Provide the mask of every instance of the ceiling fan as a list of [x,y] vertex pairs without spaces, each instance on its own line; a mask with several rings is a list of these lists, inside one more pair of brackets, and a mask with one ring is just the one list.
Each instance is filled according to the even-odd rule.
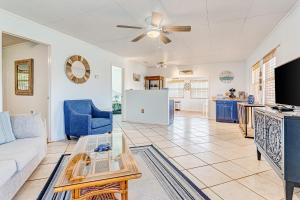
[[152,12],[152,15],[148,17],[145,19],[146,23],[146,27],[135,26],[123,25],[117,25],[118,28],[122,28],[141,29],[145,29],[146,31],[132,40],[132,42],[136,42],[147,36],[151,38],[155,38],[160,37],[160,39],[164,44],[168,44],[172,41],[166,36],[166,34],[174,32],[190,32],[191,30],[191,26],[164,26],[161,24],[163,20],[163,16],[161,13],[157,12]]
[[169,66],[182,67],[191,66],[189,65],[175,64],[170,63],[163,61],[157,63],[155,63],[157,64],[153,66],[153,65],[147,67],[154,68],[167,68]]

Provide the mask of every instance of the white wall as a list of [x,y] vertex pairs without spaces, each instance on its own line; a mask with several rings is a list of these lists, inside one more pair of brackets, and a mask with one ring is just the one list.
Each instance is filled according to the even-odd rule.
[[[147,123],[154,124],[169,125],[169,105],[168,90],[126,90],[125,93],[126,104],[125,115],[126,116],[124,120],[130,122]],[[141,112],[141,109],[144,109],[144,113]]]
[[[125,87],[124,85],[125,90],[133,89],[136,90],[143,90],[144,88],[144,77],[147,71],[147,68],[141,64],[133,61],[126,61],[125,64]],[[136,73],[141,75],[141,77],[140,82],[134,81],[133,80],[133,73]]]
[[[4,10],[0,9],[0,33],[3,32],[11,33],[22,37],[31,39],[51,46],[50,55],[50,74],[51,78],[50,85],[51,96],[50,94],[51,132],[51,136],[50,140],[57,140],[64,139],[64,126],[63,101],[67,99],[72,99],[89,98],[93,99],[96,105],[102,109],[111,109],[112,92],[111,87],[111,65],[124,66],[124,59],[121,57],[92,45],[49,28],[19,16],[15,15]],[[91,78],[84,84],[75,84],[68,80],[65,74],[65,62],[68,57],[75,54],[79,54],[86,58],[90,65],[91,69]],[[95,79],[95,75],[99,75],[99,79]],[[2,107],[2,99],[0,104]]]
[[[10,112],[12,114],[30,113],[30,111],[34,111],[36,113],[41,113],[43,118],[47,120],[48,114],[48,52],[48,46],[41,44],[37,44],[29,42],[19,44],[3,48],[3,69],[3,90],[4,94],[3,105],[3,109]],[[16,60],[29,59],[34,58],[34,89],[33,96],[29,96],[15,95],[15,65],[14,63]]]
[[300,38],[299,40],[300,34],[300,0],[297,3],[290,11],[264,40],[249,57],[246,62],[248,70],[248,78],[249,86],[248,90],[250,90],[251,70],[252,65],[256,63],[259,60],[271,50],[279,45],[280,45],[276,53],[277,67],[300,56]]
[[[209,94],[210,98],[215,96],[218,94],[223,94],[231,88],[235,88],[237,92],[240,91],[246,91],[247,88],[246,73],[247,70],[244,62],[235,62],[231,63],[224,63],[204,64],[193,67],[194,72],[193,77],[202,77],[209,80]],[[169,67],[165,68],[149,68],[146,75],[161,75],[167,78],[172,78],[179,77],[179,69],[176,67]],[[223,70],[227,70],[232,71],[235,77],[231,83],[222,83],[219,79],[219,75]],[[215,102],[210,100],[209,102],[208,115],[210,119],[215,119]]]

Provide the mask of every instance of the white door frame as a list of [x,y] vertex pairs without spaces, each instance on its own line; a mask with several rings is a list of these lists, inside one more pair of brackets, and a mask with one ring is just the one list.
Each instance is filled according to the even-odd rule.
[[[121,85],[122,83],[121,90],[121,105],[122,107],[120,108],[122,109],[121,116],[122,120],[123,118],[125,101],[124,100],[124,95],[125,85],[124,87],[125,80],[124,82],[125,78],[125,72],[124,68],[117,65],[112,64],[111,67],[111,92],[112,90],[112,68],[115,67],[120,68],[121,70],[121,78],[122,76]],[[113,99],[112,98],[111,96],[111,103]]]
[[[51,73],[51,64],[52,66],[51,58],[51,54],[52,50],[51,45],[43,42],[38,41],[33,39],[20,36],[13,33],[4,31],[0,31],[1,36],[0,40],[1,50],[1,56],[0,61],[1,61],[0,65],[1,67],[1,71],[3,71],[3,56],[2,35],[3,33],[14,36],[20,38],[37,43],[45,45],[48,47],[48,64],[47,68],[48,74],[48,96],[46,100],[48,101],[48,105],[47,118],[48,118],[46,122],[47,127],[47,141],[50,142],[51,140],[51,124],[52,126],[51,119],[51,82],[52,78]],[[1,73],[1,77],[2,83],[1,91],[2,95],[1,94],[2,102],[2,110],[3,112],[4,105],[3,96],[4,98],[3,86],[4,88],[3,79],[3,73]]]

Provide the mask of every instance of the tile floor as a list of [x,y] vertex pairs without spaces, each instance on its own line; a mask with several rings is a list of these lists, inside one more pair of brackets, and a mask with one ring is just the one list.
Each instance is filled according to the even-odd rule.
[[[213,200],[225,199],[226,200],[243,200],[262,199],[277,200],[284,199],[283,183],[264,160],[260,161],[256,161],[256,149],[252,139],[246,139],[242,137],[238,125],[233,124],[219,123],[209,120],[192,116],[188,117],[177,116],[172,126],[149,125],[123,122],[116,116],[114,122],[114,132],[124,132],[128,139],[129,145],[134,146],[152,144],[156,145],[171,162],[187,176]],[[61,141],[48,144],[48,153],[46,157],[18,193],[15,198],[17,200],[28,200],[35,199],[39,193],[53,169],[62,153],[71,153],[76,143],[77,142],[76,141]],[[300,190],[297,189],[294,195],[294,200],[300,200]]]

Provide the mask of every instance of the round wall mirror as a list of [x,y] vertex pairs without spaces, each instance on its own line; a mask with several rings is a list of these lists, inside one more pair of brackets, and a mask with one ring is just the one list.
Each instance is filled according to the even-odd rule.
[[69,58],[66,63],[66,74],[69,80],[70,80],[73,82],[78,84],[86,82],[89,79],[90,75],[90,67],[86,59],[81,56],[77,55],[74,55]]

